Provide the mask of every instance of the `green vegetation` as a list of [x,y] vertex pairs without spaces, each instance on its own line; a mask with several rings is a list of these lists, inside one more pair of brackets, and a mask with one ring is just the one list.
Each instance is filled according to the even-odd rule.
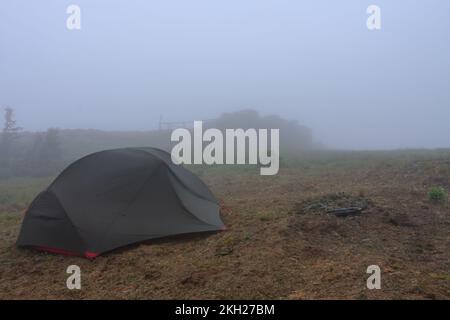
[[62,168],[63,164],[62,152],[59,133],[58,129],[49,129],[44,133],[40,132],[34,133],[24,133],[21,127],[17,126],[14,114],[14,110],[10,107],[5,108],[3,128],[0,133],[0,179],[6,179],[19,176],[46,176],[51,175]]
[[[168,129],[141,131],[131,131],[123,132],[86,129],[49,129],[45,132],[30,132],[24,131],[17,125],[12,108],[5,108],[3,127],[0,131],[0,179],[6,179],[16,177],[40,177],[55,175],[70,163],[88,154],[108,149],[131,147],[143,147],[150,146],[169,151],[174,144],[171,140],[172,130]],[[268,129],[275,128],[280,129],[280,147],[282,151],[291,150],[296,151],[312,149],[312,138],[310,130],[295,121],[287,120],[274,115],[266,116],[261,116],[254,110],[244,110],[236,112],[223,114],[215,119],[205,121],[205,128],[217,128],[222,131],[228,128],[264,128]],[[240,166],[245,170],[258,170],[256,166]],[[285,163],[283,157],[281,165]]]
[[0,211],[9,211],[7,212],[21,211],[25,209],[39,192],[46,188],[51,183],[51,178],[12,178],[7,180],[0,180]]
[[448,204],[448,193],[444,188],[435,186],[430,189],[428,193],[428,198],[430,201],[439,203]]
[[264,212],[266,213],[260,213],[258,216],[260,221],[270,221],[274,219],[275,218],[274,214],[269,212]]

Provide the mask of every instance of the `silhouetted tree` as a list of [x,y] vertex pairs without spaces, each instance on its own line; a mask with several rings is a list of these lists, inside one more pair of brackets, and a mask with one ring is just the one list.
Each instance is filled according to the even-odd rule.
[[39,153],[39,163],[41,164],[42,170],[41,174],[53,174],[60,168],[62,160],[62,153],[59,136],[59,130],[52,128],[47,130],[45,136],[41,142],[39,142],[37,139],[35,143],[40,143]]
[[246,129],[250,128],[261,129],[280,129],[280,147],[289,150],[307,149],[312,148],[312,134],[310,129],[300,124],[295,120],[288,120],[276,115],[260,116],[258,112],[250,109],[240,111],[222,114],[219,118],[209,124],[211,127],[215,127],[224,130],[227,128],[239,128]]
[[14,110],[10,107],[6,107],[4,114],[4,125],[1,133],[0,142],[0,171],[0,175],[7,175],[7,172],[11,170],[12,161],[14,156],[13,153],[14,141],[17,139],[22,128],[18,127],[14,118]]

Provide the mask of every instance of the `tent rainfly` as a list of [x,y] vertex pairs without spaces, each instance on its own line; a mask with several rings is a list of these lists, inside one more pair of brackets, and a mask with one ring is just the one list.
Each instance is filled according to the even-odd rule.
[[126,148],[98,152],[87,156],[73,163],[62,172],[49,187],[38,195],[25,214],[17,244],[51,252],[93,258],[105,252],[137,242],[172,235],[188,233],[220,230],[225,228],[219,214],[219,205],[211,192],[201,180],[188,170],[172,163],[170,153],[154,148]]

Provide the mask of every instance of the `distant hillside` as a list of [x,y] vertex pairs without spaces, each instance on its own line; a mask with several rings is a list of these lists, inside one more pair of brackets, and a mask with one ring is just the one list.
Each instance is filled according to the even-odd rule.
[[[174,144],[170,140],[172,130],[136,131],[105,131],[90,129],[50,129],[46,132],[20,132],[14,142],[9,161],[3,162],[9,164],[0,166],[0,177],[37,175],[42,176],[55,173],[74,160],[91,153],[107,149],[127,147],[137,147],[148,146],[170,151]],[[310,129],[299,124],[295,121],[286,120],[276,116],[261,116],[254,110],[244,110],[238,112],[222,114],[219,118],[205,122],[204,128],[213,127],[221,130],[241,128],[245,129],[252,128],[265,128],[269,129],[274,128],[280,129],[280,151],[309,149],[313,147],[312,136]]]

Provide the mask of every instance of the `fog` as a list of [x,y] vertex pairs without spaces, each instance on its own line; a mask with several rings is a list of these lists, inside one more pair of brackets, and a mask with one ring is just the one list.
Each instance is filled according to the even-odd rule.
[[[166,121],[189,121],[214,118],[225,112],[251,108],[264,115],[277,114],[287,119],[295,119],[312,129],[315,139],[332,148],[355,149],[425,148],[450,147],[450,1],[342,1],[230,0],[98,1],[76,0],[31,1],[1,0],[0,5],[0,106],[14,107],[19,125],[27,130],[44,130],[49,127],[68,128],[93,128],[105,130],[149,130],[157,128],[161,114]],[[81,30],[66,29],[67,6],[73,3],[81,7]],[[381,30],[368,31],[366,9],[371,3],[381,7]]]

